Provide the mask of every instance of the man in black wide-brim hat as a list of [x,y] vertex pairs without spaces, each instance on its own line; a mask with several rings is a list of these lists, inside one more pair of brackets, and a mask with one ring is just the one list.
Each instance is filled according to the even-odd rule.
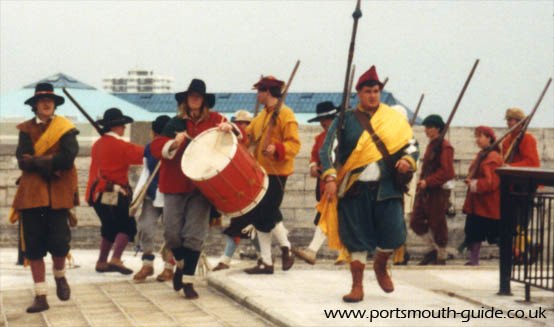
[[[96,122],[103,127],[105,134],[94,143],[91,149],[91,161],[86,196],[88,203],[93,207],[101,222],[101,240],[98,258],[95,269],[100,273],[115,271],[124,274],[131,274],[132,270],[125,266],[121,258],[123,252],[129,241],[133,241],[136,233],[136,223],[134,217],[129,216],[129,207],[131,200],[131,190],[128,179],[128,173],[130,165],[141,165],[144,151],[144,147],[123,140],[125,125],[133,122],[132,118],[124,115],[119,108],[111,108],[105,111],[102,119]],[[113,247],[113,252],[110,261],[107,261],[109,253]]]
[[[167,247],[171,249],[176,263],[176,268],[173,278],[173,286],[176,291],[183,289],[186,299],[197,299],[198,295],[193,286],[194,276],[201,252],[204,240],[208,230],[211,205],[204,195],[198,191],[189,178],[185,176],[181,168],[181,159],[185,150],[189,143],[186,139],[195,137],[207,129],[228,124],[225,117],[214,111],[209,110],[215,105],[215,95],[206,92],[206,84],[201,79],[193,79],[186,91],[175,94],[178,105],[178,114],[169,121],[160,135],[152,141],[150,148],[154,157],[162,162],[159,177],[159,189],[164,195],[164,236]],[[227,126],[229,130],[240,131],[234,126]]]
[[22,247],[29,262],[35,286],[35,296],[34,303],[26,309],[28,313],[40,312],[48,309],[47,294],[47,284],[45,280],[45,265],[43,259],[47,252],[51,252],[53,264],[53,273],[56,284],[56,292],[59,299],[66,302],[70,297],[70,288],[65,277],[65,260],[70,248],[69,210],[78,204],[77,185],[77,174],[74,161],[79,149],[76,136],[79,132],[68,119],[55,115],[56,108],[64,103],[64,98],[55,94],[52,84],[39,82],[36,86],[34,95],[24,102],[32,107],[35,117],[18,125],[19,137],[16,153],[19,167],[22,172],[10,215],[11,223],[21,219],[22,236]]

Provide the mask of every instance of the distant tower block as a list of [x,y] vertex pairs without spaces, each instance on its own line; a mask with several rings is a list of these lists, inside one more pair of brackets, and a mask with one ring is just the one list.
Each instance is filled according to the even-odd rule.
[[174,78],[168,76],[156,75],[150,70],[129,70],[127,76],[116,77],[112,76],[103,78],[103,88],[105,92],[112,93],[168,93],[172,92]]

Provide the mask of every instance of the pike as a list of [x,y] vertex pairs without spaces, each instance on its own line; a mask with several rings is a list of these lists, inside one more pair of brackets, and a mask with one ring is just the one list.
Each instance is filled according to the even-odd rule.
[[526,131],[529,125],[531,120],[539,106],[544,96],[552,81],[552,78],[549,79],[538,100],[535,106],[530,114],[525,121],[526,121],[522,128],[517,137],[511,144],[507,152],[504,157],[504,163],[512,163],[514,159],[515,154],[519,148],[519,146]]
[[[279,100],[276,104],[269,122],[268,123],[266,131],[260,135],[261,139],[265,133],[264,143],[263,141],[262,152],[266,149],[270,142],[273,128],[276,124],[277,118],[279,114],[280,109],[286,97],[289,88],[292,82],[300,63],[300,60],[297,60],[292,72],[286,85],[284,91]],[[259,143],[260,139],[259,140],[255,143]]]
[[[355,10],[352,15],[354,21],[352,31],[350,44],[347,62],[346,73],[342,98],[340,107],[339,108],[339,113],[337,129],[337,139],[338,143],[336,151],[338,152],[338,148],[340,145],[342,137],[342,129],[343,127],[345,110],[347,109],[346,105],[349,97],[350,91],[349,87],[350,75],[353,57],[354,53],[356,36],[358,23],[359,18],[363,15],[360,9],[360,4],[361,0],[358,0],[356,6]],[[334,156],[337,158],[339,156]]]
[[[445,126],[441,132],[438,137],[438,142],[436,142],[434,147],[431,150],[430,155],[427,162],[431,162],[434,161],[435,157],[440,154],[442,147],[443,140],[457,110],[460,103],[471,80],[474,73],[479,62],[477,58],[470,73],[466,80],[464,85],[451,112],[449,117],[445,125]],[[424,177],[429,175],[429,169],[433,169],[430,164],[425,165],[426,171],[423,172]]]
[[413,126],[417,118],[418,113],[420,109],[422,102],[424,98],[424,94],[422,93],[420,97],[420,99],[411,120],[410,121],[410,126]]
[[77,108],[93,126],[100,135],[104,135],[104,132],[98,125],[88,114],[80,105],[71,95],[67,90],[66,88],[62,88],[63,91]]

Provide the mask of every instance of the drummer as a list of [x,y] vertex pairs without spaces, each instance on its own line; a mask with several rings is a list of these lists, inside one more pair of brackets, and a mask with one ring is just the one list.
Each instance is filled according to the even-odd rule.
[[[193,286],[194,275],[205,237],[208,231],[210,210],[211,205],[208,201],[182,172],[180,162],[184,151],[190,140],[207,129],[222,125],[226,126],[226,131],[233,131],[240,135],[239,129],[234,125],[227,123],[225,117],[214,111],[209,110],[215,105],[215,95],[206,92],[206,85],[203,80],[193,79],[186,91],[174,94],[178,105],[178,114],[167,123],[160,137],[153,140],[150,148],[153,156],[162,161],[159,177],[159,189],[164,195],[164,236],[167,247],[171,249],[176,262],[176,267],[173,279],[173,286],[176,291],[183,289],[186,299],[197,299],[198,295]],[[208,159],[198,157],[199,161]]]

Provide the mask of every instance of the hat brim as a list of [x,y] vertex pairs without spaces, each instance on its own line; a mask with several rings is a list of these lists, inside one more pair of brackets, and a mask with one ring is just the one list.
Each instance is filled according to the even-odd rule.
[[96,123],[104,127],[110,127],[123,125],[131,123],[135,122],[134,121],[131,117],[127,116],[124,115],[122,118],[116,120],[106,121],[103,119],[97,120]]
[[311,123],[312,122],[318,122],[324,119],[334,119],[337,115],[337,113],[335,113],[331,114],[322,116],[318,116],[308,120],[307,122]]
[[40,95],[35,95],[27,100],[23,103],[32,106],[36,104],[37,100],[42,97],[45,97],[53,99],[56,106],[59,106],[65,103],[65,99],[64,97],[53,94],[38,94]]
[[[208,108],[213,108],[215,104],[216,100],[215,101],[216,98],[214,94],[210,93],[204,93],[206,94],[202,94],[204,98],[205,104]],[[185,92],[180,92],[175,94],[175,98],[178,104],[179,104],[183,103],[186,99],[189,93],[189,91],[183,91]]]

